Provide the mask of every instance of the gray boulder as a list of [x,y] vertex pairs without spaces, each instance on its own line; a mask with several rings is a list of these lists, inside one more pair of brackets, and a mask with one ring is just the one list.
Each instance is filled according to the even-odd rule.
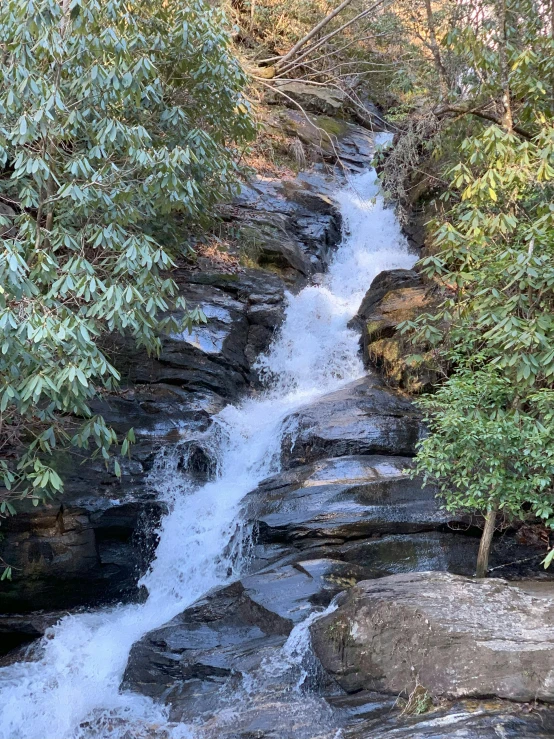
[[285,422],[290,430],[284,434],[282,446],[282,460],[284,469],[304,464],[326,457],[367,454],[387,454],[399,456],[410,456],[415,454],[417,441],[425,434],[420,414],[406,398],[385,388],[381,381],[371,375],[349,384],[339,391],[327,395],[288,417]]
[[412,573],[360,583],[340,597],[338,610],[313,624],[311,628],[314,649],[324,667],[348,693],[366,689],[398,694],[410,693],[417,681],[436,697],[495,696],[515,701],[554,700],[554,588],[551,597],[535,597],[521,588],[500,580],[473,580],[445,573]]
[[275,88],[282,94],[276,93],[267,101],[285,104],[297,109],[296,102],[307,111],[329,115],[338,114],[343,110],[347,98],[343,91],[337,88],[313,85],[297,80],[291,80],[281,81],[275,81]]

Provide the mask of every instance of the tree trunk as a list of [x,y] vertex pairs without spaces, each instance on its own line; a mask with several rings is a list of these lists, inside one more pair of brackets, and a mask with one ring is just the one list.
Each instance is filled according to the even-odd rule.
[[447,72],[442,60],[439,44],[437,40],[434,18],[431,4],[431,0],[425,0],[425,4],[428,30],[429,36],[429,44],[433,57],[438,76],[443,97],[447,96],[449,88],[449,80]]
[[491,545],[495,529],[496,518],[499,505],[495,503],[493,508],[488,511],[485,521],[485,526],[481,538],[477,560],[476,575],[477,579],[486,577],[488,569],[488,564]]
[[511,133],[513,129],[513,121],[509,75],[509,70],[507,54],[507,46],[508,42],[506,0],[497,0],[496,7],[498,30],[498,49],[499,61],[500,81],[503,91],[503,109],[502,123],[505,130]]
[[[550,7],[550,35],[551,41],[554,45],[554,0],[551,0]],[[551,111],[554,116],[554,71],[551,76],[552,83],[551,96]]]

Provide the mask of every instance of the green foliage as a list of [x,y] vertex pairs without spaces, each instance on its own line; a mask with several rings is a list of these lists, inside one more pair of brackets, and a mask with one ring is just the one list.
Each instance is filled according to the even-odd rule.
[[[170,275],[174,260],[157,237],[173,213],[191,223],[202,218],[218,200],[235,192],[237,170],[234,144],[247,141],[254,130],[243,94],[245,76],[230,51],[222,15],[202,0],[153,2],[130,0],[4,0],[0,5],[0,367],[0,478],[5,486],[0,517],[14,512],[13,500],[30,496],[34,503],[62,489],[63,483],[48,459],[61,444],[94,449],[108,461],[110,447],[119,441],[124,455],[134,437],[119,440],[100,416],[91,416],[90,402],[101,388],[113,389],[119,376],[100,346],[106,332],[125,332],[152,353],[159,348],[159,332],[188,328],[202,317],[200,310],[187,310]],[[182,321],[166,318],[168,310],[181,311]]]
[[418,469],[426,482],[436,483],[445,499],[447,510],[454,512],[462,510],[485,512],[498,505],[509,516],[520,516],[524,502],[537,515],[545,519],[550,524],[554,522],[554,492],[551,487],[554,474],[554,391],[543,389],[526,395],[523,409],[519,407],[518,388],[498,370],[474,365],[461,368],[434,394],[421,399],[418,404],[425,409],[430,435],[421,445],[417,460]]
[[554,72],[554,45],[542,7],[530,0],[509,0],[505,3],[506,25],[499,27],[503,1],[482,2],[476,10],[473,22],[452,32],[446,42],[453,45],[459,57],[466,56],[460,75],[470,107],[498,119],[501,125],[477,122],[461,147],[459,160],[451,169],[451,187],[443,198],[448,210],[436,225],[433,254],[420,261],[422,271],[449,289],[450,295],[436,316],[424,315],[400,329],[438,348],[446,365],[455,371],[435,395],[419,401],[427,415],[431,435],[420,445],[416,470],[441,488],[448,510],[467,509],[484,513],[497,507],[514,517],[528,510],[554,526],[554,457],[552,452],[554,396],[554,132],[552,121],[552,76]]

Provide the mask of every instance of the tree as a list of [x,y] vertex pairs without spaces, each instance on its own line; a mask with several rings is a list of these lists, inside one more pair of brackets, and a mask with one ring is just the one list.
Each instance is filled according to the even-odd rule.
[[496,0],[476,7],[469,25],[452,33],[449,40],[459,57],[466,56],[462,82],[467,102],[457,107],[493,125],[479,124],[462,146],[462,159],[451,169],[452,185],[446,196],[447,210],[434,235],[434,253],[419,262],[426,275],[455,288],[456,297],[446,301],[437,316],[424,316],[403,326],[402,331],[414,331],[416,338],[436,344],[454,372],[434,396],[419,401],[426,412],[431,434],[421,445],[417,460],[417,471],[440,487],[448,508],[481,512],[486,519],[477,568],[478,577],[486,574],[488,555],[498,510],[517,517],[530,510],[554,527],[554,469],[552,453],[554,398],[554,214],[554,128],[551,114],[554,49],[545,6],[532,0]]
[[[106,332],[126,332],[150,352],[159,348],[159,333],[170,328],[173,320],[163,317],[169,309],[181,309],[184,327],[202,318],[200,310],[187,310],[170,275],[174,255],[167,246],[164,227],[173,213],[192,223],[202,218],[220,198],[233,194],[238,180],[234,145],[248,141],[254,129],[243,93],[246,78],[230,49],[222,15],[202,0],[152,2],[133,0],[4,0],[0,5],[0,251],[0,466],[4,487],[0,515],[14,513],[14,501],[29,495],[35,503],[64,485],[48,459],[55,448],[69,444],[83,449],[91,445],[108,461],[110,446],[119,440],[101,417],[91,415],[90,400],[102,389],[112,389],[120,378],[100,344]],[[122,440],[121,452],[126,453],[131,437]]]

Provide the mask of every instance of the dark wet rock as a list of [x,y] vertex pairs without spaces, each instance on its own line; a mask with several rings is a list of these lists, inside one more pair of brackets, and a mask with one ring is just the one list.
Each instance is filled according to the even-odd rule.
[[333,250],[340,239],[340,215],[331,197],[337,180],[316,171],[292,180],[281,180],[258,176],[244,186],[241,193],[232,204],[221,208],[222,216],[238,230],[239,245],[256,261],[262,266],[277,268],[288,281],[294,281],[326,268]]
[[95,402],[93,410],[101,413],[120,435],[134,427],[137,441],[131,448],[131,458],[121,461],[121,479],[116,478],[112,464],[107,468],[102,459],[76,455],[75,451],[57,455],[56,465],[66,484],[61,497],[35,508],[28,502],[18,503],[18,515],[3,522],[0,543],[0,556],[13,566],[12,581],[3,581],[0,593],[0,611],[7,613],[27,612],[38,609],[62,609],[141,597],[137,582],[149,564],[157,542],[156,529],[166,506],[152,490],[146,477],[153,472],[154,459],[162,448],[174,447],[175,465],[193,481],[205,479],[214,465],[211,416],[221,410],[225,402],[213,393],[189,393],[179,388],[165,385],[137,387]]
[[290,416],[286,422],[289,430],[284,434],[282,446],[282,461],[285,469],[315,461],[322,458],[364,454],[414,455],[417,442],[424,432],[420,415],[407,399],[385,388],[376,377],[370,376],[353,382],[338,391],[325,396]]
[[554,651],[554,597],[533,597],[522,589],[501,580],[473,580],[444,573],[411,573],[360,583],[340,597],[338,610],[314,623],[311,629],[313,646],[323,666],[348,693],[364,689],[395,694],[410,693],[417,679],[432,697],[496,696],[515,701],[554,700],[554,681],[552,677],[552,655]]
[[259,658],[259,648],[266,637],[278,637],[270,640],[282,644],[291,628],[289,621],[266,609],[252,598],[242,583],[238,582],[228,587],[213,591],[161,628],[149,633],[133,646],[123,682],[123,686],[157,698],[163,698],[170,703],[174,700],[192,698],[202,682],[210,681],[212,691],[217,691],[224,679],[247,664],[251,669]]
[[[388,535],[347,542],[334,549],[334,556],[348,562],[358,564],[373,572],[376,577],[413,572],[442,571],[460,575],[474,576],[481,531],[476,528],[467,532],[467,525],[450,523],[454,530],[432,531],[399,535]],[[531,582],[538,582],[548,588],[552,575],[539,564],[544,557],[544,547],[532,546],[522,546],[516,539],[514,532],[506,532],[493,540],[489,564],[489,576],[515,580],[523,578],[532,578]]]
[[[26,646],[44,634],[46,630],[59,620],[60,616],[59,612],[50,613],[46,612],[40,612],[29,614],[0,614],[0,657],[14,650],[17,650],[17,656],[23,656]],[[7,660],[0,662],[0,666],[7,664]]]
[[123,682],[123,686],[170,704],[173,718],[180,719],[215,709],[221,692],[240,681],[245,673],[251,674],[260,668],[262,661],[282,647],[294,625],[308,616],[314,608],[327,606],[334,595],[358,581],[365,574],[362,568],[330,560],[312,560],[283,566],[276,565],[227,586],[212,591],[163,627],[147,634],[132,649]]
[[[262,527],[256,533],[257,538],[252,550],[254,569],[262,569],[273,563],[293,564],[300,560],[330,558],[357,565],[363,568],[368,579],[387,577],[395,574],[431,571],[440,571],[469,576],[474,576],[480,535],[480,531],[476,529],[469,533],[464,529],[456,533],[449,530],[421,531],[417,533],[377,534],[364,535],[360,538],[320,537],[307,534],[288,539],[281,535],[276,541],[275,532]],[[510,531],[494,539],[491,552],[489,577],[502,578],[514,581],[526,591],[532,586],[550,588],[553,575],[543,569],[540,563],[544,556],[544,547],[522,546]]]
[[126,502],[116,503],[108,498],[90,506],[67,504],[49,504],[29,512],[22,512],[4,522],[2,528],[4,537],[0,545],[3,559],[13,566],[12,581],[4,582],[0,595],[0,610],[5,613],[14,613],[45,609],[63,609],[80,605],[89,605],[136,598],[140,596],[137,583],[149,563],[157,540],[155,531],[163,509],[163,505],[146,495],[129,498]]
[[348,109],[354,121],[373,132],[390,132],[391,128],[386,119],[383,110],[365,95],[362,93],[358,99],[360,104],[355,104],[353,100],[348,100]]
[[159,357],[146,358],[142,349],[136,347],[130,338],[120,342],[115,338],[114,361],[124,380],[131,383],[170,383],[190,391],[212,391],[226,398],[235,399],[245,392],[252,377],[251,364],[259,353],[267,349],[272,337],[282,318],[284,307],[284,284],[277,276],[258,270],[246,270],[242,273],[226,275],[183,272],[173,275],[179,286],[180,294],[191,307],[201,307],[209,322],[194,327],[191,332],[185,331],[162,337],[162,347]]
[[245,498],[246,516],[256,524],[258,541],[265,543],[286,542],[302,549],[304,540],[309,548],[318,540],[332,541],[335,547],[342,542],[378,534],[422,531],[435,528],[445,523],[449,518],[439,508],[433,487],[422,488],[419,480],[412,480],[405,471],[411,464],[411,458],[378,456],[349,456],[321,460],[274,476],[266,480]]

